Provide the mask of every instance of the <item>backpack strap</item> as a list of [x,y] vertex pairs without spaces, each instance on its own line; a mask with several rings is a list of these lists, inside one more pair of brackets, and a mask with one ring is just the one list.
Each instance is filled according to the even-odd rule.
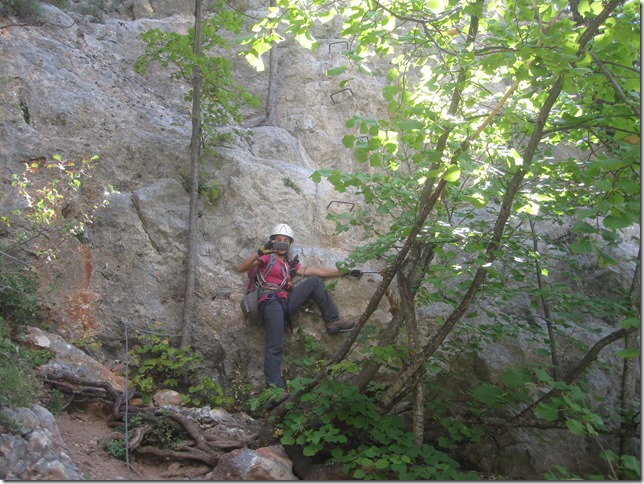
[[272,252],[269,261],[264,270],[259,274],[259,267],[255,268],[253,281],[254,287],[259,286],[259,294],[266,294],[276,292],[282,289],[286,285],[288,278],[288,273],[284,268],[283,273],[284,278],[280,285],[267,283],[265,279],[269,272],[276,262],[276,255]]
[[299,257],[297,254],[294,259],[288,261],[289,265],[289,272],[291,277],[291,281],[293,281],[296,275],[297,266],[299,263]]

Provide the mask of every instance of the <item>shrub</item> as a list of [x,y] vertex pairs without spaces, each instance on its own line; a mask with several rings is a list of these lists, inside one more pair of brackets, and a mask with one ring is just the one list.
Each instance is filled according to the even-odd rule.
[[208,376],[200,374],[203,366],[203,358],[191,348],[174,348],[168,340],[152,334],[147,342],[132,349],[129,355],[131,359],[130,364],[133,369],[133,376],[131,381],[142,394],[143,401],[147,403],[151,401],[152,395],[158,389],[172,389],[182,394],[184,403],[196,406],[208,405],[223,406],[231,405],[231,401],[224,397],[223,391],[219,385]]
[[29,365],[29,361],[25,355],[25,350],[21,348],[10,340],[8,336],[8,328],[5,320],[0,316],[0,405],[23,407],[28,407],[37,402],[43,393],[43,385],[37,378]]

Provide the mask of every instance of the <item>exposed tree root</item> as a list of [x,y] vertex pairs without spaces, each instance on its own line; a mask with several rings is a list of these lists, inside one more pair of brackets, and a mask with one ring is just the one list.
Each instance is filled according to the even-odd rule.
[[[129,424],[127,444],[128,452],[178,460],[200,461],[210,466],[216,465],[221,454],[228,451],[249,446],[252,442],[221,440],[212,437],[208,438],[202,429],[191,419],[167,408],[131,406],[128,400],[128,420]],[[125,395],[106,382],[97,382],[79,378],[67,372],[43,372],[41,375],[47,384],[72,398],[77,403],[99,402],[113,409],[107,419],[107,424],[113,427],[123,427],[125,415]],[[159,440],[158,430],[162,421],[166,430],[171,429],[172,439],[167,433],[163,434],[163,448],[151,444]],[[125,440],[125,432],[111,432],[103,440]],[[139,395],[133,392],[129,396],[129,400]],[[136,425],[132,425],[134,416],[139,420]]]

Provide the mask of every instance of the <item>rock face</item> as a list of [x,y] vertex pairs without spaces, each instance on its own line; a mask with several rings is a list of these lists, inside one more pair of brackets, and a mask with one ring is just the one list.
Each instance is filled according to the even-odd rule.
[[[163,69],[154,66],[145,77],[134,74],[133,65],[145,48],[138,35],[153,28],[186,33],[193,24],[193,0],[113,0],[101,11],[84,12],[85,3],[74,0],[64,10],[43,2],[41,24],[28,26],[0,13],[0,163],[3,169],[0,188],[0,213],[25,205],[11,185],[11,173],[22,173],[23,162],[60,156],[67,161],[99,156],[80,193],[72,194],[68,212],[70,218],[106,198],[110,203],[96,212],[83,240],[68,239],[40,274],[43,288],[56,288],[42,293],[52,329],[67,339],[98,342],[97,359],[126,359],[125,346],[149,333],[170,337],[179,335],[183,303],[183,279],[187,237],[188,195],[184,182],[189,173],[190,105],[183,100],[189,86],[170,81]],[[249,134],[248,140],[235,139],[205,155],[201,168],[204,183],[217,185],[220,195],[213,203],[200,199],[196,320],[192,343],[207,358],[205,371],[224,386],[239,364],[257,388],[263,387],[262,366],[263,332],[245,325],[238,304],[247,280],[235,270],[238,264],[265,240],[272,225],[286,221],[295,230],[295,251],[306,265],[333,266],[362,241],[359,227],[337,236],[326,213],[360,208],[360,199],[351,192],[337,194],[326,181],[315,185],[309,177],[317,168],[353,169],[356,163],[341,143],[345,120],[356,113],[378,115],[387,109],[379,96],[385,76],[364,77],[356,74],[351,91],[340,92],[336,81],[324,76],[325,71],[340,64],[339,47],[333,43],[334,24],[316,37],[323,40],[316,53],[305,52],[286,41],[277,49],[279,67],[276,126],[257,126],[264,116],[264,108],[245,108],[242,130]],[[372,274],[360,280],[339,279],[333,295],[343,317],[356,318],[362,313],[380,277]],[[518,341],[509,347],[494,343],[473,367],[492,381],[507,367],[525,360],[526,347]],[[624,286],[632,275],[638,235],[634,230],[632,243],[616,248],[623,263],[617,272],[607,269],[586,280],[599,288]],[[236,80],[265,103],[268,73],[255,71],[240,57],[231,56]],[[523,468],[513,471],[516,476],[541,475],[551,455],[562,456],[564,451],[540,448],[530,463],[516,457],[526,449],[515,447],[504,456]],[[296,323],[331,352],[339,341],[327,336],[317,313],[298,316]],[[420,330],[425,334],[446,312],[439,304],[418,311],[428,327]],[[619,370],[619,361],[611,358],[607,371],[601,370],[595,385],[600,390]],[[251,16],[261,14],[265,2],[240,0],[234,3]],[[384,300],[369,322],[379,326],[390,320],[389,304]],[[528,315],[530,301],[513,301],[507,313]],[[301,351],[289,336],[286,354]],[[605,404],[610,405],[619,400],[614,389]],[[386,66],[374,66],[374,72],[386,72]],[[104,196],[108,184],[115,190]]]
[[[184,181],[189,173],[190,107],[183,99],[187,86],[168,81],[167,73],[152,69],[146,78],[133,73],[133,63],[144,51],[138,34],[153,28],[184,32],[193,25],[191,1],[181,2],[120,2],[98,23],[90,17],[44,4],[42,26],[13,26],[2,29],[2,60],[0,77],[5,80],[1,113],[0,139],[13,141],[0,144],[0,159],[7,173],[21,173],[21,162],[59,155],[66,161],[98,155],[92,174],[72,203],[71,214],[101,199],[108,183],[117,191],[108,196],[109,205],[95,213],[92,226],[87,229],[85,243],[69,240],[41,274],[43,285],[57,289],[44,295],[53,327],[67,338],[99,342],[104,356],[123,360],[126,337],[133,340],[146,331],[170,336],[179,334],[183,302],[183,279],[187,237],[188,195]],[[206,156],[201,170],[204,181],[218,185],[220,196],[213,205],[200,199],[196,320],[193,344],[209,358],[206,363],[216,379],[226,382],[238,354],[257,386],[261,386],[262,334],[246,326],[239,311],[239,299],[246,282],[236,270],[237,265],[263,242],[274,224],[284,221],[293,227],[296,237],[295,250],[304,264],[332,266],[359,242],[359,230],[334,237],[334,226],[324,218],[328,211],[345,210],[347,205],[332,202],[357,202],[350,194],[338,195],[327,183],[315,184],[308,177],[320,166],[351,166],[351,155],[340,143],[343,121],[357,108],[357,97],[340,104],[329,98],[335,87],[321,76],[331,60],[328,49],[293,62],[290,50],[282,53],[278,127],[253,127],[249,143],[238,140],[216,148],[216,154]],[[363,308],[354,301],[364,300],[374,282],[339,280],[334,295],[344,317],[357,317]],[[238,81],[262,98],[267,84],[267,73],[256,73],[242,58],[235,60]],[[22,203],[6,177],[0,193],[0,206],[7,210]],[[320,319],[310,320],[305,330],[327,342]],[[262,117],[264,109],[246,112],[247,126]],[[4,18],[5,25],[16,19]]]
[[[77,470],[75,465],[64,451],[64,445],[60,437],[53,415],[43,407],[36,405],[31,408],[6,408],[0,409],[3,422],[0,426],[0,478],[10,480],[55,480],[62,481],[83,479]],[[11,433],[2,426],[11,421],[15,431]]]

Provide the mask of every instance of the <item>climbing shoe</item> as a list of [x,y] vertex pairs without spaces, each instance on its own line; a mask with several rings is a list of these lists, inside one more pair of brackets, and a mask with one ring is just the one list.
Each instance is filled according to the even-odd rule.
[[342,332],[350,331],[355,326],[355,322],[350,321],[343,319],[340,319],[333,321],[326,324],[327,333],[330,335],[335,335]]

